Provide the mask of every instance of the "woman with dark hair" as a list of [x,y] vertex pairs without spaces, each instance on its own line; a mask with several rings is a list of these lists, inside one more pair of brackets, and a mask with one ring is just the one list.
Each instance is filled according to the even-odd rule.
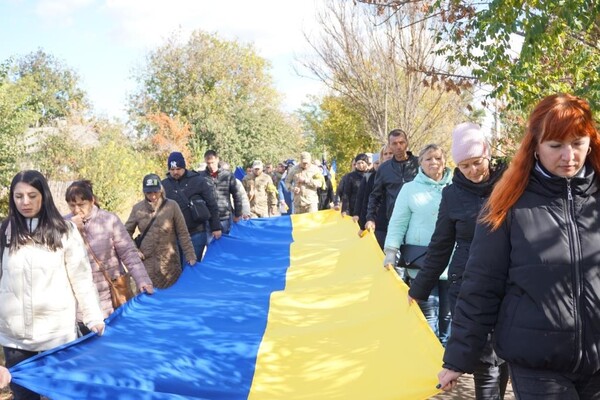
[[[104,317],[108,317],[114,310],[111,298],[109,285],[102,270],[104,270],[111,279],[115,279],[119,276],[125,274],[124,265],[131,274],[139,291],[150,294],[154,292],[152,283],[141,260],[135,245],[124,225],[115,214],[99,208],[93,192],[91,181],[81,180],[72,183],[66,190],[65,198],[71,211],[65,218],[74,222],[84,239],[93,276],[99,295]],[[82,333],[86,333],[85,327],[82,327]]]
[[545,98],[538,103],[529,118],[524,138],[508,169],[496,186],[478,221],[459,297],[455,309],[451,335],[444,356],[444,369],[438,374],[439,386],[446,391],[453,388],[462,373],[472,371],[489,332],[494,331],[496,352],[508,362],[513,390],[518,399],[600,399],[600,183],[597,176],[600,172],[600,137],[588,103],[583,99],[567,94],[557,94]]
[[[77,338],[76,309],[80,309],[83,322],[88,329],[100,335],[104,332],[104,322],[83,241],[75,226],[62,218],[55,205],[45,177],[38,171],[29,170],[18,173],[13,179],[10,187],[8,216],[0,228],[1,271],[0,276],[0,342],[3,346],[7,368],[12,366],[41,352],[72,341]],[[41,399],[39,395],[12,382],[11,389],[15,400]]]

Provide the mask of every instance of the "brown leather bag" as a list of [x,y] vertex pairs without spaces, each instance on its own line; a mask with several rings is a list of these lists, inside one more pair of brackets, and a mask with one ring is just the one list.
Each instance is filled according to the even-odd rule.
[[131,275],[129,271],[123,266],[125,273],[113,279],[111,279],[104,265],[97,257],[84,236],[83,238],[86,246],[89,252],[98,266],[109,286],[112,304],[115,310],[119,307],[135,296],[134,295],[130,283]]
[[112,304],[114,309],[116,309],[127,302],[129,300],[134,297],[133,292],[131,288],[130,281],[131,276],[129,272],[119,276],[111,281],[108,276],[105,270],[101,270],[105,276],[105,278],[109,284],[110,291]]

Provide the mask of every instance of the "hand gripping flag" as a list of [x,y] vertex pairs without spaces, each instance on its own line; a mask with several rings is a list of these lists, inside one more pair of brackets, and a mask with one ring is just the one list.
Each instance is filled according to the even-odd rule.
[[12,368],[13,381],[52,399],[305,399],[425,399],[438,392],[436,375],[441,366],[442,348],[416,304],[408,305],[407,289],[394,272],[382,268],[383,256],[373,236],[357,237],[355,224],[333,211],[245,221],[234,225],[231,235],[212,242],[203,262],[186,269],[176,284],[151,296],[143,294],[133,299],[109,318],[105,336],[91,334],[72,343],[43,353]]

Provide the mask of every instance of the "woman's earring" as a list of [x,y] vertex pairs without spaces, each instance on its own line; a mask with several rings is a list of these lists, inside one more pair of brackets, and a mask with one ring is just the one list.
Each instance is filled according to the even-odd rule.
[[535,160],[539,160],[537,152],[534,152],[534,156]]

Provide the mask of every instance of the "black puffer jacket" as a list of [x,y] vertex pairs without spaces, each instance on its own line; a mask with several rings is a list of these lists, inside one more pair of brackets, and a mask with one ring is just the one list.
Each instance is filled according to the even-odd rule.
[[476,230],[452,324],[452,335],[447,345],[444,360],[446,367],[467,372],[472,372],[488,332],[495,328],[495,347],[498,354],[508,362],[528,368],[595,375],[600,369],[600,197],[599,184],[591,167],[584,176],[570,179],[546,176],[538,170],[532,172],[527,189],[510,211],[506,221],[495,231],[491,232],[487,226],[478,224]]
[[[232,214],[236,217],[242,217],[243,196],[247,195],[240,190],[236,184],[236,178],[230,171],[219,168],[215,174],[211,174],[208,168],[205,170],[198,173],[207,179],[212,181],[213,185],[214,195],[217,201],[219,212],[219,218],[222,220],[228,219]],[[232,207],[232,197],[233,199],[233,210]]]
[[391,217],[396,198],[404,183],[412,181],[418,173],[419,165],[418,158],[414,156],[411,152],[407,152],[408,158],[402,161],[397,161],[393,158],[382,163],[378,168],[374,183],[373,189],[369,196],[366,221],[375,221],[380,208],[385,198],[386,206],[386,217],[388,221]]
[[477,219],[483,205],[491,193],[495,184],[499,180],[506,168],[506,164],[494,161],[490,169],[490,177],[486,182],[474,183],[466,178],[459,169],[455,167],[452,184],[443,189],[436,226],[429,245],[424,265],[415,279],[411,283],[409,294],[413,298],[426,301],[434,287],[438,284],[439,278],[452,258],[448,270],[448,278],[450,285],[451,308],[453,308],[460,289],[464,270],[469,256],[469,250],[474,234]]
[[211,231],[216,231],[221,229],[219,217],[219,211],[216,199],[215,199],[213,186],[211,181],[194,171],[186,170],[184,176],[179,180],[173,179],[169,174],[162,181],[166,197],[177,202],[183,214],[188,230],[190,234],[205,230],[205,223],[201,223],[194,221],[191,214],[189,203],[190,198],[197,196],[201,197],[205,202],[211,214],[210,220],[206,222],[209,226]]

